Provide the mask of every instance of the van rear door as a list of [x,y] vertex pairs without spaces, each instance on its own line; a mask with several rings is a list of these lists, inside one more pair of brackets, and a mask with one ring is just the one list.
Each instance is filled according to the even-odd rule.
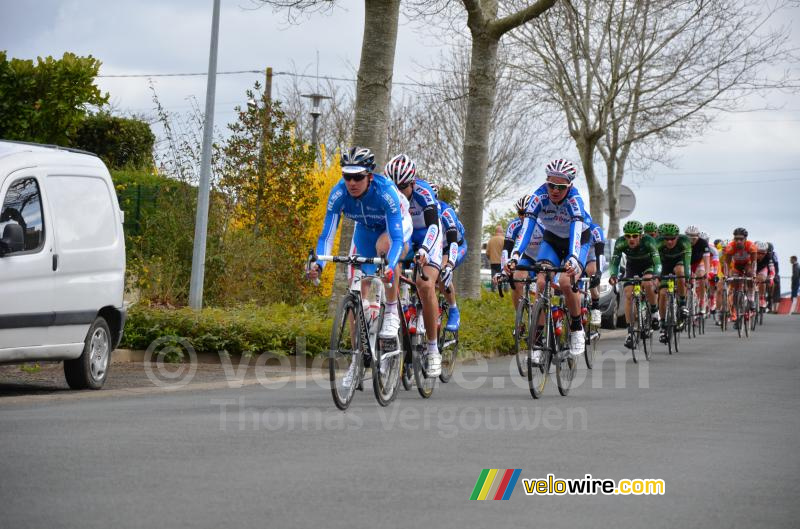
[[55,252],[57,263],[53,304],[56,314],[68,314],[70,319],[58,322],[51,330],[61,342],[83,341],[99,310],[105,306],[121,307],[124,288],[124,244],[120,214],[109,175],[98,167],[80,167],[80,174],[75,170],[68,171],[48,172],[46,179],[48,191],[48,201],[52,209],[56,233]]

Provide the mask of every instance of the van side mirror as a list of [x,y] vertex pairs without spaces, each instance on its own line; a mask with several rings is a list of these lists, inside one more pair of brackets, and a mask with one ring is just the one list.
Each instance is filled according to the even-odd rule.
[[11,222],[6,225],[3,231],[3,235],[0,241],[0,257],[4,257],[6,254],[25,250],[24,249],[24,234],[22,226],[15,222]]

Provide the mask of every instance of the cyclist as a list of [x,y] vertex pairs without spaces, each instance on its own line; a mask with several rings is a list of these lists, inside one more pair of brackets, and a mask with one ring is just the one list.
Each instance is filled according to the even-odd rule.
[[590,280],[590,294],[591,298],[590,307],[590,323],[594,326],[600,326],[602,318],[599,303],[599,292],[597,288],[600,282],[600,277],[605,267],[605,236],[603,228],[591,221],[589,225],[591,236],[591,244],[587,258],[585,269],[585,274]]
[[[740,227],[735,229],[733,233],[734,239],[725,248],[721,260],[726,277],[748,277],[752,278],[755,276],[757,259],[757,248],[751,241],[747,240],[748,233],[745,228]],[[733,303],[734,292],[742,287],[739,282],[735,282],[729,290],[728,306],[731,307],[731,320],[736,327],[736,309]],[[747,287],[748,302],[752,303],[753,290],[752,285]]]
[[[578,172],[572,163],[564,159],[557,159],[548,163],[545,170],[546,182],[533,193],[527,205],[521,235],[517,238],[506,268],[513,272],[530,242],[538,223],[543,229],[543,238],[537,254],[537,261],[556,266],[563,266],[568,271],[564,274],[557,274],[556,279],[565,298],[570,318],[570,354],[574,357],[583,354],[585,350],[585,334],[582,324],[580,295],[572,290],[572,284],[583,272],[590,244],[591,235],[588,226],[590,217],[586,211],[580,193],[572,184]],[[537,278],[538,292],[544,291],[544,273]],[[533,362],[539,362],[534,355]]]
[[465,260],[468,246],[465,236],[465,230],[453,207],[443,201],[438,199],[439,189],[438,185],[431,183],[430,185],[438,202],[440,210],[440,220],[444,234],[444,245],[440,283],[449,306],[446,330],[457,331],[460,325],[460,314],[456,302],[455,287],[452,280],[454,270]]
[[[766,310],[767,306],[768,297],[774,284],[776,273],[772,254],[769,250],[769,245],[765,242],[759,241],[755,243],[757,251],[756,275],[760,299],[759,308]],[[768,291],[767,284],[770,286]]]
[[[678,303],[679,323],[683,324],[688,314],[688,310],[686,306],[687,281],[691,272],[691,257],[692,247],[688,238],[680,233],[679,227],[672,223],[664,223],[659,226],[659,237],[657,241],[662,264],[662,270],[665,275],[672,274],[677,276]],[[659,299],[659,306],[661,317],[665,317],[666,307],[666,282],[661,281]],[[667,336],[663,329],[659,340],[663,343],[667,343]]]
[[770,289],[770,293],[767,295],[768,309],[769,312],[773,312],[777,309],[772,305],[780,300],[780,284],[779,261],[777,254],[775,251],[773,243],[767,241],[768,248],[768,252],[771,256],[774,265],[775,275],[773,288]]
[[[609,269],[610,276],[609,282],[612,286],[617,284],[619,268],[622,254],[626,255],[625,279],[636,277],[647,278],[657,277],[661,272],[661,261],[656,240],[643,233],[643,227],[640,222],[633,220],[627,222],[623,227],[624,237],[617,239]],[[655,280],[644,283],[644,288],[652,316],[652,328],[656,331],[659,327],[660,318],[656,303],[657,301]],[[632,285],[626,285],[624,291],[626,303],[625,315],[629,328],[629,332],[625,344],[626,349],[633,347],[630,325],[632,317]]]
[[711,267],[711,252],[707,238],[701,238],[699,227],[691,225],[686,228],[685,233],[689,240],[692,246],[691,255],[691,269],[692,279],[697,281],[696,289],[700,308],[700,314],[705,316],[706,308],[706,286],[705,281],[707,272]]
[[430,186],[426,181],[416,178],[416,165],[412,159],[404,154],[398,154],[387,163],[384,171],[387,177],[393,180],[400,192],[409,202],[413,228],[411,242],[417,265],[421,267],[427,279],[423,279],[422,274],[418,274],[416,283],[418,295],[423,308],[423,318],[427,340],[427,373],[429,377],[437,377],[441,372],[441,356],[438,349],[437,329],[438,309],[436,290],[442,264],[443,236],[440,220],[439,205]]
[[644,224],[643,228],[645,234],[653,238],[653,239],[657,239],[658,235],[658,224],[654,222],[650,221]]
[[[719,263],[719,253],[716,240],[713,244],[709,244],[710,256],[710,268],[707,275],[708,293],[707,298],[711,315],[716,315],[716,302],[717,276],[720,264]],[[709,241],[710,239],[707,233],[701,231],[700,238]]]
[[[525,216],[525,210],[530,200],[531,195],[526,194],[518,199],[515,205],[517,211],[518,217],[510,222],[505,235],[504,246],[501,257],[501,267],[505,270],[509,254],[512,252],[517,239],[520,236]],[[535,263],[543,233],[541,226],[537,223],[534,229],[530,242],[524,252],[522,258],[519,263],[525,266],[531,266]],[[512,292],[512,302],[515,310],[524,291],[523,285],[515,283]],[[521,280],[528,277],[528,272],[515,270],[512,277],[517,280]]]
[[[396,339],[400,323],[397,311],[398,281],[393,281],[394,274],[398,273],[397,265],[412,235],[412,224],[407,200],[399,195],[391,180],[380,174],[374,173],[374,155],[370,149],[356,146],[344,151],[341,155],[342,179],[334,186],[329,195],[323,228],[318,240],[316,251],[318,255],[330,254],[342,214],[355,222],[351,252],[368,258],[386,254],[388,265],[383,281],[387,284],[385,314],[379,337],[385,340]],[[325,262],[312,263],[308,275],[311,280],[318,279]],[[366,274],[374,273],[375,265],[364,265],[360,268]],[[352,379],[352,374],[348,373],[344,383]]]

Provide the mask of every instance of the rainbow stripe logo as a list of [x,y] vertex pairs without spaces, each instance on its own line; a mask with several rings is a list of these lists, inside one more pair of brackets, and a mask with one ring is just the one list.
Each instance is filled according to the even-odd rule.
[[508,500],[511,496],[518,481],[521,473],[521,469],[483,469],[477,481],[470,497],[470,500],[484,500],[488,499],[499,500]]

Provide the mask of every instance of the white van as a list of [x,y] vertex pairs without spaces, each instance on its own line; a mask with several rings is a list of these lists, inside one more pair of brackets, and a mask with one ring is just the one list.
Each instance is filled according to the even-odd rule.
[[6,141],[0,141],[0,363],[16,363],[45,360],[63,360],[66,379],[71,388],[100,389],[107,378],[111,353],[121,340],[125,317],[123,302],[125,265],[123,218],[108,170],[98,157],[86,152],[49,146]]

